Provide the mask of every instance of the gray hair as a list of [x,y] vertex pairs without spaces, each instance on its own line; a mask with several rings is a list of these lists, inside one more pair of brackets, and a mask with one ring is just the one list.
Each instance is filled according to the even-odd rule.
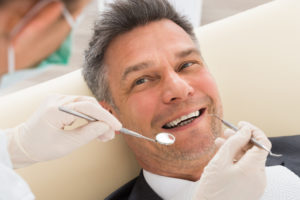
[[167,0],[116,0],[114,3],[110,4],[106,10],[101,14],[99,19],[95,23],[93,36],[89,44],[89,48],[85,52],[85,62],[83,68],[83,74],[84,78],[92,92],[99,101],[104,101],[116,108],[111,94],[109,85],[106,74],[107,72],[107,67],[104,62],[104,55],[110,43],[115,37],[131,30],[139,26],[145,25],[151,22],[163,19],[169,19],[185,30],[195,42],[197,44],[195,35],[192,26],[185,17],[176,12]]

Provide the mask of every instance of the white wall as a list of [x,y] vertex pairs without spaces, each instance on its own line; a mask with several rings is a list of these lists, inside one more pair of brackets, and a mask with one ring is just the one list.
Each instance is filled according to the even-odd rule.
[[179,12],[188,17],[188,18],[194,27],[197,27],[201,25],[202,7],[202,0],[169,0],[175,7]]
[[[189,21],[190,20],[194,27],[196,27],[200,26],[202,13],[202,0],[169,0],[170,4],[171,2],[179,12],[188,17]],[[97,0],[99,1],[98,6],[99,4],[99,9],[102,10],[107,2],[108,3],[115,1],[113,0]]]

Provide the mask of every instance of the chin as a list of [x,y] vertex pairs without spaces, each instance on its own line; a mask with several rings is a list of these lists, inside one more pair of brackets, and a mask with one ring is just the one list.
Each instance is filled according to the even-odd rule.
[[172,147],[172,152],[177,152],[176,155],[178,159],[179,157],[183,160],[192,160],[203,159],[203,158],[208,156],[209,157],[214,154],[216,148],[214,143],[215,137],[213,134],[201,134],[197,133],[197,135],[183,138],[177,137],[175,143]]

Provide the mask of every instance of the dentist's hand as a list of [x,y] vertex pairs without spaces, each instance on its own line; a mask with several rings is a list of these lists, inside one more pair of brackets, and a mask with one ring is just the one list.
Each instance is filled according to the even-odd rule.
[[239,131],[235,132],[229,129],[226,130],[224,134],[227,140],[219,138],[216,139],[215,144],[220,148],[216,154],[204,169],[200,180],[187,186],[175,194],[172,200],[234,200],[257,200],[263,195],[266,184],[265,162],[268,152],[249,143],[252,135],[258,142],[264,145],[269,149],[271,148],[271,143],[262,131],[254,126],[246,122],[239,122]]
[[[120,122],[106,110],[100,106],[98,102],[93,97],[77,96],[54,95],[41,105],[37,112],[35,112],[31,118],[24,123],[15,128],[6,130],[8,138],[8,148],[14,168],[24,167],[25,166],[37,162],[55,159],[66,155],[74,150],[96,138],[98,138],[103,141],[106,141],[114,138],[115,132],[121,128]],[[64,130],[65,127],[73,124],[77,117],[57,110],[59,106],[63,106],[66,108],[80,112],[88,115],[99,120],[96,122],[89,122],[89,123],[72,130]]]
[[[217,153],[205,168],[203,173],[195,188],[195,194],[192,200],[241,200],[239,199],[248,200],[253,200],[260,199],[266,186],[266,181],[265,164],[268,152],[256,146],[250,145],[248,144],[252,135],[258,142],[264,145],[269,149],[271,148],[271,143],[263,132],[256,127],[246,122],[239,122],[239,131],[232,136],[225,142],[221,139],[217,139],[216,143],[224,143]],[[226,135],[232,135],[234,132],[230,130],[226,130]]]

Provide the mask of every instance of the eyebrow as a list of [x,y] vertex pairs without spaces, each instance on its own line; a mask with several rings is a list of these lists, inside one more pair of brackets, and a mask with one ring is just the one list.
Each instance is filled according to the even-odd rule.
[[151,63],[149,62],[144,62],[131,66],[130,66],[127,68],[126,69],[122,76],[122,80],[125,80],[128,75],[129,74],[133,72],[139,71],[143,69],[149,68],[151,65]]
[[179,58],[183,58],[188,56],[192,54],[194,54],[201,55],[199,50],[195,48],[189,48],[189,49],[178,52],[175,54],[175,57]]
[[[140,71],[140,70],[148,68],[154,64],[151,62],[142,62],[128,67],[127,67],[124,73],[123,74],[121,79],[122,81],[126,79],[128,75],[129,74],[133,72]],[[202,56],[197,48],[190,48],[176,53],[175,52],[175,57],[179,58],[183,58],[188,56],[192,54],[196,54]]]

